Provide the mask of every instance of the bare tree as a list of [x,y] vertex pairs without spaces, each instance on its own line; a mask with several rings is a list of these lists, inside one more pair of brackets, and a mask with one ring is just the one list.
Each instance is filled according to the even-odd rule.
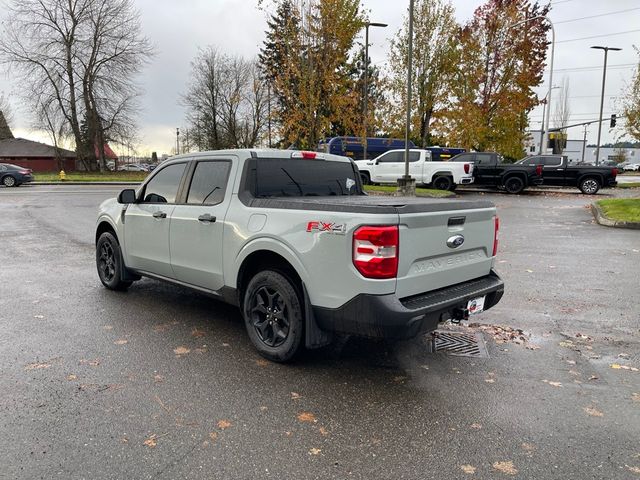
[[[29,96],[26,103],[35,113],[35,121],[42,120],[41,127],[50,129],[48,118],[64,119],[65,130],[73,139],[79,159],[89,168],[97,156],[100,160],[99,167],[104,168],[104,144],[109,141],[117,141],[130,136],[137,108],[136,101],[140,91],[133,80],[153,53],[148,39],[140,36],[140,19],[130,0],[10,0],[5,30],[0,42],[0,61],[10,67],[21,80],[20,84],[24,90],[23,95],[38,92],[36,96]],[[37,109],[47,108],[46,112]]]
[[[555,103],[556,106],[554,112],[554,124],[555,128],[560,128],[568,125],[571,114],[570,105],[570,89],[569,80],[567,77],[563,77],[557,101]],[[566,141],[567,129],[561,129],[562,137],[558,144],[561,154],[566,147]]]
[[201,150],[229,148],[246,148],[253,147],[261,143],[264,137],[267,118],[267,92],[255,60],[248,61],[240,57],[232,57],[221,53],[214,47],[209,47],[200,51],[192,63],[192,80],[182,98],[182,102],[187,108],[187,120],[192,143]]

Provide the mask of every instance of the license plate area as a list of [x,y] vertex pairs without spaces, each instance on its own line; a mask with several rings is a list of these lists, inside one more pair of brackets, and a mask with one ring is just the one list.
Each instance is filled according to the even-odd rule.
[[469,300],[467,304],[467,308],[469,315],[473,315],[481,313],[484,309],[485,300],[486,296],[482,296]]

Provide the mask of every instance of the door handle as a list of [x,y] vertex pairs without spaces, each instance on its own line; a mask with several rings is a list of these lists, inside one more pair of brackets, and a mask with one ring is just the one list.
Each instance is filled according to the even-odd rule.
[[558,171],[562,171],[565,169],[561,168],[557,168]]
[[209,214],[203,214],[198,217],[198,221],[206,223],[215,223],[217,219],[216,218],[216,217]]
[[159,219],[163,219],[167,217],[167,215],[165,212],[157,211],[155,212],[154,212],[152,216],[155,218]]

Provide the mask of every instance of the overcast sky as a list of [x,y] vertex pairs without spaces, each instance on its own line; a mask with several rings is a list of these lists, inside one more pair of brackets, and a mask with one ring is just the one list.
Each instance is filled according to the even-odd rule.
[[[201,46],[214,45],[230,54],[238,54],[250,57],[256,55],[264,37],[267,12],[257,9],[257,0],[135,0],[135,5],[141,11],[143,32],[155,45],[157,54],[138,81],[145,91],[142,99],[143,111],[140,118],[141,154],[146,155],[153,150],[167,154],[175,143],[175,128],[185,126],[184,109],[179,105],[180,94],[185,91],[190,69],[190,62]],[[551,20],[555,23],[556,39],[553,85],[559,85],[564,75],[570,80],[571,124],[598,118],[602,77],[603,51],[588,48],[593,45],[620,47],[622,51],[609,53],[604,110],[605,116],[618,112],[617,100],[625,84],[629,83],[638,58],[632,45],[640,45],[640,2],[636,0],[557,0],[552,3]],[[370,12],[370,20],[390,24],[386,29],[375,28],[370,31],[370,54],[372,62],[382,66],[387,56],[388,40],[399,28],[410,0],[362,0],[362,6]],[[28,115],[14,104],[15,113],[14,134],[40,141],[47,139],[29,129]],[[475,9],[484,2],[477,0],[453,0],[458,20],[463,23],[471,18]],[[11,97],[17,87],[6,72],[0,72],[0,91]],[[543,111],[540,107],[531,113],[531,128],[540,128]],[[588,128],[588,141],[595,143],[598,127],[594,124]],[[603,143],[615,140],[606,123],[603,128]],[[545,95],[549,79],[546,71],[543,86],[537,90],[541,98]],[[582,138],[582,128],[570,129],[569,138]],[[555,89],[553,99],[559,94]]]

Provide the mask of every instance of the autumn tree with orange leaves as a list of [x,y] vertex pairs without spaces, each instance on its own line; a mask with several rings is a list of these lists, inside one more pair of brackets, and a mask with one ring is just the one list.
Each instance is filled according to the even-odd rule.
[[472,20],[462,27],[460,31],[457,65],[457,71],[451,84],[450,104],[437,128],[445,134],[451,144],[479,151],[498,151],[508,158],[517,159],[523,156],[523,143],[528,125],[527,114],[540,102],[532,89],[542,84],[546,58],[548,23],[543,19],[532,20],[515,26],[518,22],[548,13],[550,7],[526,0],[490,0],[475,11]]

